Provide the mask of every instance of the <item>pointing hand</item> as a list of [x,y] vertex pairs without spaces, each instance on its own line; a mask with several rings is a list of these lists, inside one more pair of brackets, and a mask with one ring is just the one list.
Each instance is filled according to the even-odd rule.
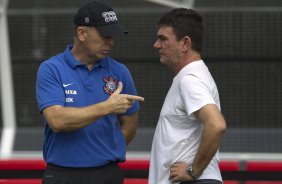
[[131,108],[135,100],[142,102],[144,101],[144,98],[139,96],[124,94],[120,94],[123,88],[123,86],[122,82],[119,82],[119,85],[115,92],[109,97],[107,101],[109,105],[110,112],[115,114],[119,114],[124,113],[130,108]]

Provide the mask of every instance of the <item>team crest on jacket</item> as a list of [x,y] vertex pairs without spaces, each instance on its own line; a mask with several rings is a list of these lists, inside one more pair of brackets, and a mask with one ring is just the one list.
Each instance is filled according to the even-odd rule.
[[110,95],[115,92],[115,91],[117,88],[118,81],[111,76],[107,77],[109,78],[105,77],[103,78],[105,79],[103,79],[105,83],[104,90],[104,92],[110,94]]

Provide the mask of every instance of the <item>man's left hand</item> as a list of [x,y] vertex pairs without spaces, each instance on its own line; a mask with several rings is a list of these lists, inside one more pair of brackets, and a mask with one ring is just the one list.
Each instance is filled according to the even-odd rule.
[[170,178],[171,182],[178,182],[187,181],[191,181],[194,179],[192,178],[187,173],[187,167],[188,167],[186,163],[180,162],[175,162],[175,163],[171,165],[170,170],[170,175],[169,180]]

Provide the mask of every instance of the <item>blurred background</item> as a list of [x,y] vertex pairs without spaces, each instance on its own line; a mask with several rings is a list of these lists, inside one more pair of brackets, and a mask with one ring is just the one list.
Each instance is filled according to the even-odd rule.
[[[115,38],[115,44],[111,52],[110,56],[125,64],[130,70],[133,76],[139,95],[144,96],[146,100],[141,107],[138,132],[136,138],[128,147],[128,154],[138,154],[148,156],[150,151],[153,134],[157,123],[160,110],[166,94],[172,82],[173,74],[164,66],[159,63],[159,57],[157,52],[152,46],[156,38],[156,23],[162,14],[168,11],[173,7],[192,7],[201,13],[204,18],[205,32],[205,41],[202,55],[212,74],[218,86],[221,101],[222,111],[228,123],[228,128],[220,149],[223,156],[253,154],[265,159],[277,158],[282,160],[282,24],[282,0],[149,0],[103,0],[103,2],[113,7],[117,14],[119,20],[129,31],[129,35],[122,35]],[[41,157],[44,126],[36,104],[35,95],[35,88],[36,74],[39,64],[50,57],[64,51],[66,45],[72,43],[73,37],[73,26],[72,19],[77,10],[87,0],[0,0],[0,57],[1,77],[0,136],[1,146],[0,155],[31,155]]]

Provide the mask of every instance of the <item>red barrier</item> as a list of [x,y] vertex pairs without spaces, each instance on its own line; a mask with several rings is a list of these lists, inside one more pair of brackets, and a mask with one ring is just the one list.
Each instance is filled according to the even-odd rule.
[[0,184],[41,184],[42,182],[42,180],[40,179],[0,179]]
[[[39,159],[40,160],[30,160],[14,159],[12,160],[0,160],[0,170],[45,170],[46,165],[44,161]],[[149,160],[126,160],[128,161],[119,164],[122,169],[127,170],[149,170]],[[240,162],[238,161],[221,161],[219,164],[220,169],[226,171],[233,171],[240,170]],[[278,163],[276,167],[273,168],[277,168],[282,171],[282,163],[278,168]],[[249,165],[251,169],[256,166]],[[273,167],[272,163],[269,167]]]
[[239,171],[240,169],[240,162],[238,161],[220,161],[219,166],[221,171]]
[[[235,171],[256,172],[282,172],[282,162],[266,161],[224,161],[220,161],[219,166],[221,171],[231,171],[237,172]],[[22,159],[13,159],[9,160],[0,160],[0,170],[14,172],[13,170],[17,171],[25,170],[29,171],[36,170],[45,170],[46,166],[45,162],[40,159],[32,159],[28,160]],[[140,170],[149,171],[149,160],[127,160],[127,161],[119,164],[123,170]],[[0,178],[0,184],[41,184],[41,179],[31,179],[33,178],[25,179],[15,179],[11,178],[5,179]],[[148,179],[146,178],[126,178],[123,184],[148,184]],[[282,184],[282,181],[245,181],[244,184]],[[239,184],[239,181],[232,180],[224,181],[224,184]],[[242,164],[245,167],[241,167]]]
[[246,164],[246,171],[262,171],[266,172],[273,171],[282,171],[282,162],[278,162],[264,161],[248,161]]
[[44,160],[26,160],[14,159],[12,160],[0,160],[0,170],[45,170],[46,166]]
[[131,179],[127,178],[124,180],[124,184],[148,184],[148,179]]
[[240,182],[236,181],[223,181],[224,184],[240,184]]
[[149,170],[149,160],[126,160],[128,161],[119,164],[120,167],[125,170]]
[[246,184],[282,184],[282,181],[248,181],[246,182],[244,183]]

